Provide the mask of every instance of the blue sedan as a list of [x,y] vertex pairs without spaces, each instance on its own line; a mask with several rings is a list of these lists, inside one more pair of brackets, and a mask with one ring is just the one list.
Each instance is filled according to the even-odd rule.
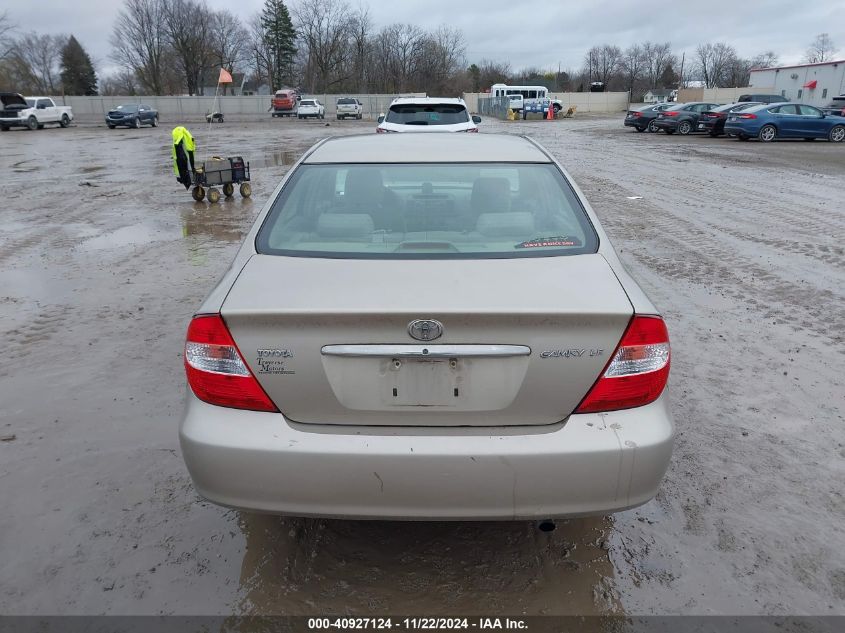
[[782,138],[799,138],[810,139],[825,138],[833,142],[845,142],[845,117],[826,114],[819,109],[805,104],[785,103],[775,103],[749,108],[729,115],[724,127],[725,133],[736,136],[740,141],[755,137],[764,142],[769,142]]

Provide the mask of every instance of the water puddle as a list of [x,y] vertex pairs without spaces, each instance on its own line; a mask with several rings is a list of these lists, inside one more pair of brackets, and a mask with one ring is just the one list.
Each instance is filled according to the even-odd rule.
[[83,250],[106,250],[146,245],[154,242],[178,239],[180,235],[177,228],[162,226],[156,227],[146,224],[134,224],[86,240],[82,244]]
[[304,150],[296,149],[298,150],[289,150],[270,152],[256,158],[247,158],[251,167],[259,168],[275,166],[289,166],[294,164],[302,155]]

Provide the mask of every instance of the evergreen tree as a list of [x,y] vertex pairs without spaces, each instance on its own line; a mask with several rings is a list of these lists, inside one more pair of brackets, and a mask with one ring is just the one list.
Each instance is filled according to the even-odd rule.
[[295,44],[297,36],[288,9],[282,0],[266,0],[260,18],[264,36],[264,44],[267,49],[267,55],[270,63],[269,74],[273,90],[280,89],[286,85],[293,85],[293,66],[296,49]]
[[658,80],[659,87],[666,88],[676,88],[681,78],[674,72],[672,64],[669,62]]
[[61,78],[64,94],[71,95],[81,95],[90,96],[98,94],[97,77],[90,58],[76,38],[71,34],[61,52]]

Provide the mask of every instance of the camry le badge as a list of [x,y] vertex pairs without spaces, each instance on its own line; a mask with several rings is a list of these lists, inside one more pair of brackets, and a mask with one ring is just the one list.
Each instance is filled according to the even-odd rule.
[[418,319],[409,323],[408,328],[408,332],[411,337],[420,341],[431,341],[440,337],[443,333],[443,327],[440,321],[428,319]]

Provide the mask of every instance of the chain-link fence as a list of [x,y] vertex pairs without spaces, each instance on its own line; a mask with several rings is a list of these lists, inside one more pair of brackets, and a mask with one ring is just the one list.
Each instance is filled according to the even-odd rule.
[[509,101],[508,97],[480,97],[477,99],[478,107],[478,113],[483,116],[490,116],[504,120],[507,119],[507,112],[509,105]]

